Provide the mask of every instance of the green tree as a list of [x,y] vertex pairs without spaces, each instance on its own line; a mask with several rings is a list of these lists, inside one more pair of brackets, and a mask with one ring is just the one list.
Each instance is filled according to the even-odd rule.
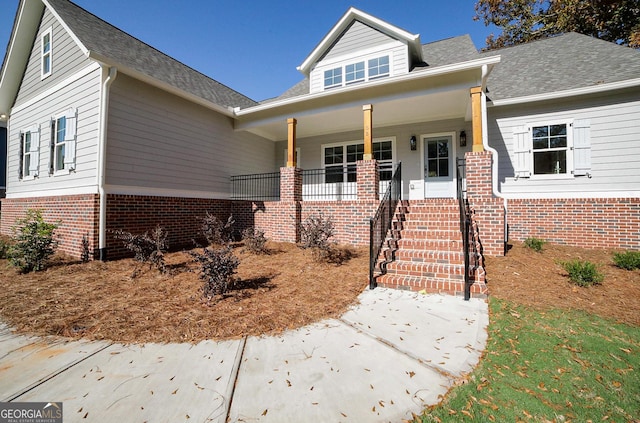
[[478,0],[475,6],[474,20],[482,20],[486,26],[493,24],[503,31],[497,36],[491,34],[486,41],[486,49],[494,49],[524,43],[551,36],[568,32],[576,32],[635,48],[640,48],[640,0]]
[[8,256],[12,265],[19,268],[24,273],[43,270],[46,267],[48,259],[53,255],[58,245],[58,241],[55,238],[55,232],[59,225],[45,222],[42,215],[44,211],[37,209],[28,209],[25,217],[21,219],[17,219],[16,224],[12,229],[14,234],[13,239],[14,243],[10,246]]

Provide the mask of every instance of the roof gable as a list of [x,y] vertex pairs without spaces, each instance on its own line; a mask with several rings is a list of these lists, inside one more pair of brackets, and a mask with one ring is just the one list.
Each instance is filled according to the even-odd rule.
[[248,107],[258,104],[255,101],[187,66],[108,23],[68,0],[21,0],[0,77],[0,113],[7,113],[12,106],[40,19],[45,6],[50,10],[78,45],[87,57],[106,65],[117,67],[119,71],[188,99],[228,112],[228,108],[241,107]]
[[409,48],[409,53],[412,59],[417,62],[422,61],[422,52],[419,34],[412,34],[402,29],[366,13],[355,8],[351,7],[314,49],[310,54],[297,69],[308,77],[314,64],[323,58],[336,44],[342,36],[356,21],[369,27],[374,29],[387,36],[405,42]]

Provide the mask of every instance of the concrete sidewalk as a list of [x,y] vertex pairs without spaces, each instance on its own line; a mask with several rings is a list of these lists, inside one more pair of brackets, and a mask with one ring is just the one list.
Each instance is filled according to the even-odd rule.
[[276,337],[252,337],[224,342],[204,341],[198,344],[161,344],[127,345],[102,342],[49,340],[15,335],[5,326],[0,326],[0,401],[63,401],[64,423],[114,421],[123,422],[289,422],[306,421],[329,422],[398,422],[422,411],[425,406],[437,403],[457,378],[472,370],[478,361],[487,339],[488,309],[485,301],[476,299],[466,302],[459,297],[430,295],[379,288],[361,294],[359,303],[339,319],[329,319]]

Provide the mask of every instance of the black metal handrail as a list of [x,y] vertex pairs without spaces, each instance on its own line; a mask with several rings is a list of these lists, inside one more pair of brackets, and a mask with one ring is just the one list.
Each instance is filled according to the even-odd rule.
[[375,288],[374,275],[374,270],[383,244],[387,233],[391,227],[396,208],[401,196],[401,163],[398,163],[388,187],[381,201],[375,214],[370,220],[370,255],[369,278],[369,285],[370,289]]
[[357,197],[357,170],[355,166],[328,166],[328,167],[317,169],[304,169],[301,171],[302,177],[302,196],[304,201],[313,200],[355,200]]
[[231,176],[231,200],[237,200],[266,201],[280,201],[280,172],[272,172],[270,173],[253,174],[245,175]]
[[466,177],[466,160],[463,158],[457,158],[457,184],[458,198],[460,213],[460,228],[463,244],[464,268],[464,299],[468,301],[470,298],[470,292],[473,281],[471,279],[471,273],[476,271],[478,266],[478,253],[477,249],[478,241],[476,232],[473,229],[472,214],[466,194],[466,187],[462,184]]

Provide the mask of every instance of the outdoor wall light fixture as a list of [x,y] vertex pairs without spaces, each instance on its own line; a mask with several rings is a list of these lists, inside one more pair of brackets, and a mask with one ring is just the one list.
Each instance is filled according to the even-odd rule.
[[460,132],[459,140],[460,144],[461,147],[465,147],[467,144],[467,140],[465,131],[464,130]]
[[5,120],[7,119],[7,115],[3,113],[1,114],[0,115],[0,120]]
[[414,135],[412,135],[410,139],[410,147],[411,151],[415,151],[417,148],[417,143],[416,136]]

